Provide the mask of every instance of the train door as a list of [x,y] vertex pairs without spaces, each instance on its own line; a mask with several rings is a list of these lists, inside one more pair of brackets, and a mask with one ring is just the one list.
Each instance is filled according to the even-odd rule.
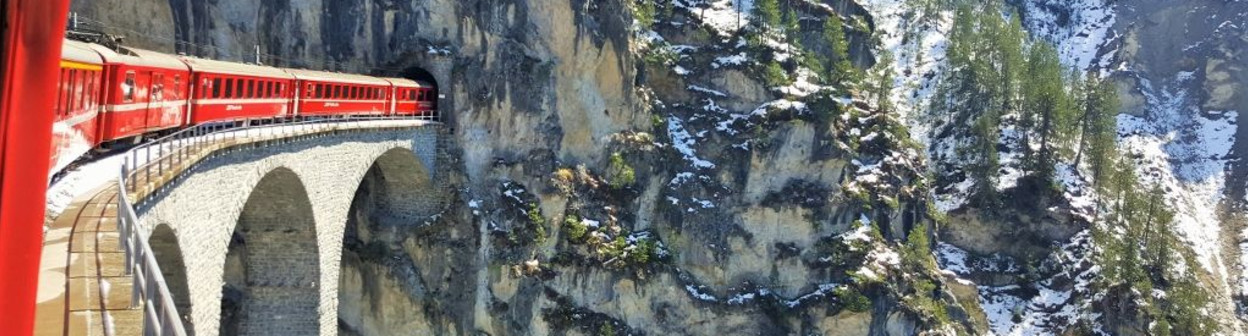
[[151,115],[152,107],[150,101],[150,97],[152,78],[152,71],[139,71],[137,72],[133,91],[133,104],[139,108],[128,119],[133,120],[135,126],[130,129],[137,135],[141,135],[146,132],[156,124],[156,120]]
[[303,86],[303,82],[298,80],[290,82],[292,90],[283,91],[283,94],[289,95],[288,104],[291,108],[290,110],[291,116],[297,118],[300,114],[300,104],[305,97],[303,95],[304,90],[300,90]]
[[147,119],[146,130],[149,131],[162,128],[166,121],[165,114],[165,110],[163,93],[164,89],[164,74],[152,72],[149,81],[147,99],[146,121]]
[[396,86],[390,86],[385,92],[385,98],[388,103],[388,111],[389,111],[388,115],[392,116],[397,115],[396,110],[396,103],[395,96],[394,92],[397,90]]

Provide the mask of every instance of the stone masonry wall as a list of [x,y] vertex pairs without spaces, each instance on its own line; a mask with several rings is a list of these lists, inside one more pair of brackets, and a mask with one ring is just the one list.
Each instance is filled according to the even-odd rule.
[[[318,288],[319,297],[284,296],[278,293],[271,297],[286,298],[292,303],[265,307],[272,315],[295,316],[308,313],[298,303],[319,302],[317,325],[322,336],[336,334],[336,320],[340,257],[345,223],[353,196],[365,174],[378,158],[397,147],[411,152],[424,167],[415,173],[430,174],[422,179],[431,179],[437,167],[440,131],[435,125],[421,128],[326,135],[296,139],[254,148],[239,148],[220,153],[184,173],[181,178],[140,204],[138,210],[143,231],[150,233],[157,224],[168,224],[175,232],[185,260],[195,335],[210,335],[218,333],[225,261],[232,236],[252,192],[266,175],[278,169],[287,169],[298,177],[311,205],[319,264],[266,266],[294,276],[319,273],[319,279],[292,286]],[[435,184],[430,188],[415,191],[423,201],[422,208],[433,208],[447,195]],[[273,334],[284,334],[282,330],[273,330]],[[297,245],[305,242],[286,242]]]

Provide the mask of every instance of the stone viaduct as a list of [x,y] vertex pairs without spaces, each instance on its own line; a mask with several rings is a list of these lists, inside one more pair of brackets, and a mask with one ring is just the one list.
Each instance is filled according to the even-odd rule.
[[189,332],[199,335],[227,334],[320,335],[337,334],[339,267],[348,222],[360,222],[352,216],[369,216],[368,222],[384,225],[422,225],[441,208],[449,193],[438,172],[441,142],[446,141],[438,125],[324,134],[223,150],[182,173],[179,178],[136,205],[142,231],[146,234]]

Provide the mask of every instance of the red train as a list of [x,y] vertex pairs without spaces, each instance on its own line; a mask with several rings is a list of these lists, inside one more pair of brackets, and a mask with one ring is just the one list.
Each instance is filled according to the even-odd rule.
[[203,123],[257,119],[281,120],[308,117],[354,115],[396,116],[436,116],[436,88],[431,84],[412,80],[272,67],[177,56],[139,49],[121,47],[113,48],[65,39],[63,48],[53,131],[52,172],[57,172],[89,150]]

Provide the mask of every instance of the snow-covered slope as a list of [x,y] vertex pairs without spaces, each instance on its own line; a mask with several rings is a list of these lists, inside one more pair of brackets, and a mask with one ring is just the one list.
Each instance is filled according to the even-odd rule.
[[[1121,58],[1126,39],[1120,29],[1132,23],[1124,22],[1119,10],[1136,10],[1104,0],[1030,0],[1019,3],[1025,26],[1033,37],[1053,42],[1066,66],[1117,78],[1139,79],[1134,91],[1143,99],[1142,103],[1130,104],[1119,119],[1119,141],[1124,151],[1137,158],[1140,178],[1147,184],[1160,184],[1166,191],[1168,204],[1176,211],[1175,230],[1192,247],[1202,268],[1224,284],[1237,283],[1230,268],[1248,268],[1248,259],[1229,261],[1223,255],[1225,241],[1248,241],[1248,234],[1225,232],[1222,221],[1227,176],[1240,111],[1204,109],[1197,92],[1192,92],[1193,70],[1170,74],[1166,83],[1152,83],[1136,73],[1145,69],[1155,71],[1156,67]],[[914,137],[928,146],[930,157],[952,157],[957,144],[949,139],[931,139],[928,130],[941,123],[925,113],[939,73],[945,66],[944,54],[952,15],[947,9],[925,19],[903,0],[860,0],[875,19],[883,50],[891,52],[898,76],[892,96],[914,132]],[[1053,323],[1078,314],[1095,321],[1086,303],[1071,301],[1070,292],[1051,292],[1046,279],[1032,284],[1041,294],[1026,300],[1009,294],[1019,288],[980,286],[982,299],[993,333],[1013,335],[1042,335],[1062,330]],[[1062,277],[1081,279],[1096,272],[1085,260],[1068,258],[1077,250],[1093,248],[1085,232],[1063,244],[1069,272],[1082,271]],[[962,207],[970,179],[938,189],[934,196],[938,208],[946,212]],[[943,242],[937,252],[945,269],[961,276],[977,270],[965,265],[964,251]],[[1009,187],[1011,179],[1010,155],[1002,154],[1003,169],[999,187]],[[1058,168],[1064,184],[1082,183],[1082,178],[1068,166]],[[1066,193],[1075,209],[1090,203],[1086,193]],[[1012,135],[1007,126],[1002,132],[1002,143],[1010,147]],[[1221,298],[1215,305],[1231,305],[1226,295],[1215,295]],[[1086,281],[1074,291],[1087,291]],[[1248,292],[1248,281],[1242,281],[1241,288]],[[1136,47],[1149,41],[1132,40]],[[1239,246],[1248,252],[1248,242]]]

